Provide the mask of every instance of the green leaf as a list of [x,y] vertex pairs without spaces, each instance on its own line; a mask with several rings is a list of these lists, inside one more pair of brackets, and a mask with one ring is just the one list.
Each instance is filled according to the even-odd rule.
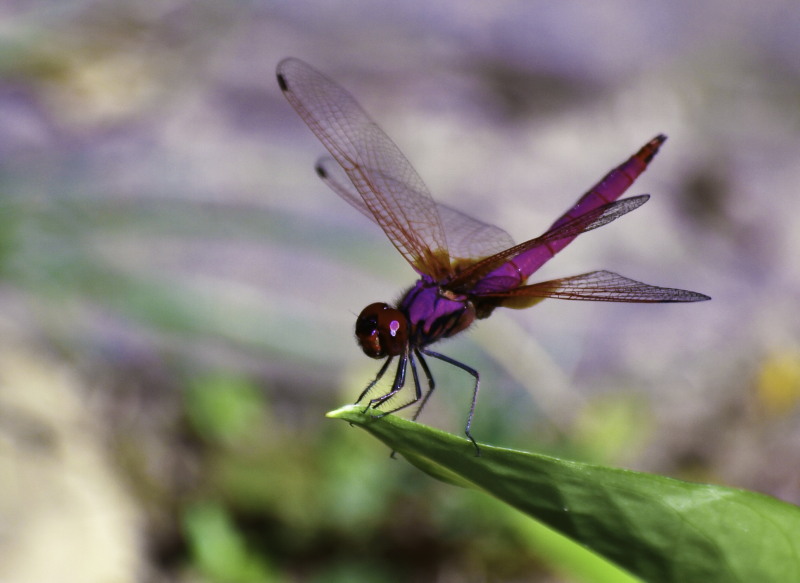
[[246,583],[262,581],[278,581],[272,569],[265,564],[262,558],[250,552],[246,547],[244,538],[237,530],[226,510],[215,503],[200,502],[189,506],[183,516],[183,527],[196,567],[206,576],[207,580],[229,583]]
[[188,383],[185,394],[185,401],[188,418],[196,430],[205,438],[222,442],[231,443],[246,436],[248,431],[257,423],[264,406],[262,395],[252,383],[241,378],[220,374],[213,374],[191,379]]
[[350,405],[327,414],[364,428],[425,472],[448,483],[483,490],[649,582],[773,582],[800,581],[800,508],[761,494],[719,486],[691,483],[656,475],[565,460],[543,455],[481,445],[478,458],[472,445],[465,439],[390,415],[377,419],[362,407]]

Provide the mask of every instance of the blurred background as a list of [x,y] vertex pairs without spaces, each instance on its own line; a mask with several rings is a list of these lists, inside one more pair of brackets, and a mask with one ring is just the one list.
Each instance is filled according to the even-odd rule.
[[[504,310],[436,349],[481,370],[482,389],[472,432],[482,442],[761,491],[800,504],[800,195],[800,12],[791,0],[733,4],[720,0],[650,3],[616,0],[596,5],[574,2],[201,1],[13,0],[0,6],[0,579],[11,582],[306,581],[570,581],[526,535],[526,528],[487,498],[433,481],[356,428],[324,419],[325,411],[353,401],[380,365],[364,356],[353,339],[354,316],[369,302],[394,300],[416,278],[377,227],[328,191],[312,172],[322,147],[280,94],[273,73],[282,57],[299,56],[350,90],[407,155],[438,200],[506,229],[518,242],[538,235],[591,185],[660,131],[670,139],[630,194],[652,193],[649,204],[613,225],[583,236],[531,278],[535,281],[606,268],[649,283],[704,292],[714,301],[687,305],[638,305],[548,301],[526,311]],[[434,362],[439,389],[420,420],[460,435],[469,405],[470,376]]]

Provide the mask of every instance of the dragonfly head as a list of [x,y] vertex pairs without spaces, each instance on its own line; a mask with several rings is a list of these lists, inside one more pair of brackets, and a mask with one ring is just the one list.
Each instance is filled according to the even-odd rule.
[[359,344],[366,355],[373,358],[383,358],[389,356],[396,356],[403,353],[408,343],[408,324],[406,316],[400,311],[384,303],[373,303],[363,309],[357,319],[355,330],[357,339]]

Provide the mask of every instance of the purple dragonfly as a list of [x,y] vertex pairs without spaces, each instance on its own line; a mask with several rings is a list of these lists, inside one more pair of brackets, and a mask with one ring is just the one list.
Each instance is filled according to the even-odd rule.
[[[464,214],[448,206],[435,203],[426,186],[396,145],[367,115],[350,93],[301,60],[288,57],[277,66],[277,81],[284,95],[333,157],[319,160],[315,171],[330,188],[382,228],[387,237],[420,276],[395,305],[373,302],[359,314],[355,327],[356,339],[367,356],[386,361],[355,403],[361,402],[382,378],[397,356],[399,360],[391,387],[385,394],[368,400],[367,409],[380,407],[404,389],[409,363],[414,383],[414,397],[389,411],[381,411],[379,417],[419,403],[413,417],[415,421],[436,386],[425,356],[459,367],[475,378],[465,432],[479,456],[480,451],[470,431],[478,396],[479,371],[429,348],[433,343],[466,330],[477,319],[487,318],[497,307],[524,309],[548,298],[618,302],[690,302],[708,300],[708,296],[690,291],[652,286],[604,270],[527,285],[525,281],[547,261],[580,234],[602,226],[643,205],[649,198],[648,194],[617,200],[647,167],[667,137],[658,134],[629,159],[611,171],[541,236],[516,245],[505,231]],[[422,391],[417,362],[427,379],[427,391]]]

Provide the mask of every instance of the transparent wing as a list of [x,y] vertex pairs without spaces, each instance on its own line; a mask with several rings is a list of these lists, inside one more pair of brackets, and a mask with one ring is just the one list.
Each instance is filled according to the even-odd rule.
[[[514,245],[514,241],[508,233],[500,228],[480,221],[446,205],[436,203],[437,208],[444,232],[450,254],[452,259],[474,261],[497,253]],[[376,219],[340,165],[330,158],[323,158],[317,162],[315,168],[317,173],[324,182],[342,198],[366,216],[377,223]]]
[[517,308],[526,307],[544,298],[597,301],[649,303],[691,302],[709,300],[706,295],[686,290],[653,286],[620,275],[609,271],[601,270],[520,287],[504,292],[482,295],[482,297],[503,299],[496,305]]
[[302,61],[290,57],[279,63],[277,70],[279,86],[290,103],[309,127],[344,170],[372,216],[398,250],[418,272],[439,279],[452,273],[444,229],[437,207],[425,185],[405,157],[387,135],[375,124],[347,91]]
[[455,260],[467,261],[473,263],[479,259],[494,255],[514,245],[514,241],[506,231],[496,226],[481,221],[443,204],[439,204],[438,208],[445,232],[451,256]]
[[322,181],[348,203],[375,223],[379,224],[376,217],[370,210],[342,167],[334,160],[330,158],[321,158],[315,165],[315,171]]
[[[649,200],[649,195],[640,195],[608,203],[585,213],[556,228],[552,228],[541,236],[524,242],[493,255],[466,268],[448,283],[447,287],[454,290],[462,289],[468,292],[468,288],[488,274],[512,260],[523,264],[528,255],[536,253],[554,255],[559,249],[555,247],[559,241],[573,238],[582,233],[601,227],[634,210]],[[522,273],[522,280],[529,275]]]

